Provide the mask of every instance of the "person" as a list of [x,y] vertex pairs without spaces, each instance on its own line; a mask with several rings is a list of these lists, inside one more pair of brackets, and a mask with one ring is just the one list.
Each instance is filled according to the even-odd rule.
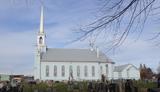
[[101,76],[102,80],[101,78],[102,82],[105,82],[105,75],[103,73]]

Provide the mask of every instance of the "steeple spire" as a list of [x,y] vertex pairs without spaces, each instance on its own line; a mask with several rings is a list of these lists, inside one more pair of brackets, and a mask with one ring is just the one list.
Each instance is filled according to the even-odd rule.
[[38,32],[43,33],[44,33],[44,15],[43,10],[43,6],[41,6],[41,10],[40,23],[40,31]]

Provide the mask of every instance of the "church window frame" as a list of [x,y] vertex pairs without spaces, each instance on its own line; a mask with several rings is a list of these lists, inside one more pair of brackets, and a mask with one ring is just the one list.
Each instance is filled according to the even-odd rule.
[[66,66],[62,65],[62,77],[66,76],[65,75],[65,67]]
[[106,66],[106,74],[108,74],[108,69],[109,71],[108,65],[107,63]]
[[69,67],[69,77],[73,78],[73,66],[71,64]]
[[54,77],[57,77],[57,67],[58,66],[54,65]]
[[87,77],[88,75],[88,67],[86,66],[84,66],[84,76]]
[[71,64],[69,67],[69,72],[70,74],[73,73],[73,66]]
[[103,72],[103,66],[100,66],[100,71],[102,75]]
[[77,76],[80,77],[80,66],[77,66]]
[[95,66],[92,66],[92,77],[95,77]]
[[49,65],[46,65],[46,77],[49,77]]

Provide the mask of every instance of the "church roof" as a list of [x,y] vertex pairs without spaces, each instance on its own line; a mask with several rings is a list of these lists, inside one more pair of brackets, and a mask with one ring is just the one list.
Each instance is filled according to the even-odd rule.
[[110,63],[108,62],[112,63],[110,59],[106,57],[106,55],[101,52],[99,52],[99,56],[97,59],[97,54],[95,50],[91,51],[90,49],[63,49],[51,48],[47,48],[46,54],[45,52],[42,56],[42,62],[56,62],[58,61],[65,62],[69,61],[67,62],[89,62],[87,61],[96,62],[106,62]]
[[137,69],[134,65],[130,64],[123,64],[125,65],[115,66],[114,71],[115,72],[122,72],[122,71],[130,66],[132,66],[136,68]]
[[126,65],[115,66],[114,71],[115,72],[122,72],[123,70],[129,66],[129,64],[124,64]]

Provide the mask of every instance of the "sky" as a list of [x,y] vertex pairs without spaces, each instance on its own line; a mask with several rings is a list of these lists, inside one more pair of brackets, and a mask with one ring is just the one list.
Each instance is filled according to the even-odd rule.
[[[40,14],[40,8],[43,3],[38,0],[1,0],[0,3],[0,73],[33,75],[34,58],[36,45],[36,37],[39,30]],[[46,34],[46,42],[48,47],[53,48],[90,48],[88,40],[77,41],[73,43],[70,42],[77,38],[78,34],[76,34],[74,30],[78,30],[81,25],[86,25],[90,23],[94,20],[97,11],[99,7],[99,2],[96,0],[47,0],[43,1],[44,9],[44,17],[45,15],[44,21],[45,21],[44,25],[44,29]],[[115,50],[110,52],[105,52],[107,45],[104,44],[103,38],[99,38],[96,43],[96,44],[100,49],[102,51],[118,65],[125,64],[132,64],[138,67],[140,63],[145,64],[150,67],[155,71],[160,61],[160,46],[157,46],[155,41],[147,40],[154,36],[156,32],[160,31],[160,27],[157,22],[153,22],[151,25],[149,21],[145,27],[143,32],[137,41],[137,37],[138,33],[135,33],[127,38],[123,44]]]

